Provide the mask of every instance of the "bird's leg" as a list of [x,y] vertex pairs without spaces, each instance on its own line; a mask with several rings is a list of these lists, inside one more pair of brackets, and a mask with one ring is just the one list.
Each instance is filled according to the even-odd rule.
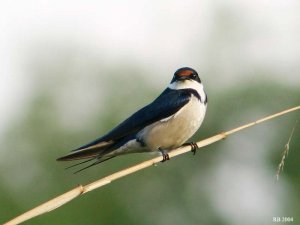
[[194,156],[196,154],[196,150],[199,148],[197,144],[198,143],[192,142],[190,143],[185,143],[181,146],[191,146],[192,149],[191,150]]
[[162,153],[163,159],[161,162],[166,162],[164,161],[170,160],[169,156],[166,150],[164,150],[160,148],[159,147],[159,151]]

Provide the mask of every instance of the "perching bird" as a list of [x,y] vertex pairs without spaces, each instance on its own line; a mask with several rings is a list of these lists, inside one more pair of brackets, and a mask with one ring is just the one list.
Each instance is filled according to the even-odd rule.
[[[153,102],[139,110],[105,135],[81,147],[74,150],[69,154],[56,160],[63,161],[89,159],[76,165],[95,160],[92,164],[78,171],[80,171],[87,168],[112,158],[116,156],[130,153],[145,152],[152,152],[157,151],[162,153],[164,161],[169,159],[168,152],[182,145],[198,130],[201,125],[205,115],[207,106],[207,97],[200,79],[197,73],[194,69],[187,67],[183,67],[176,71],[171,82],[168,86]],[[194,143],[191,143],[193,151],[195,151],[197,147]]]

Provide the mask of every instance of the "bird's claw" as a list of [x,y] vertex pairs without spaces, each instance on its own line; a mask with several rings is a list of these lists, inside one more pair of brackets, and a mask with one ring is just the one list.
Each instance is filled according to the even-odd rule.
[[196,150],[199,148],[197,144],[198,143],[192,142],[191,145],[192,149],[191,150],[194,156],[196,154]]
[[166,162],[164,161],[170,160],[170,158],[168,154],[169,153],[162,153],[163,159],[161,162]]
[[191,146],[191,151],[193,154],[194,156],[196,154],[196,150],[199,148],[197,144],[198,143],[192,142],[190,143],[186,143],[182,145],[185,146]]
[[166,162],[164,161],[170,160],[170,158],[167,152],[164,150],[160,148],[159,149],[159,150],[161,153],[163,157],[163,160],[160,162]]

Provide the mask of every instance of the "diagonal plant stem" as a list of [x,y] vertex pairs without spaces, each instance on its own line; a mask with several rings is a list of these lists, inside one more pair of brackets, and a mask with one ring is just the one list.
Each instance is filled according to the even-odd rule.
[[[2,225],[14,225],[19,224],[30,219],[40,215],[51,211],[65,204],[79,196],[84,194],[88,192],[108,184],[115,180],[136,172],[156,164],[163,160],[162,156],[160,156],[143,162],[123,170],[117,172],[96,181],[86,185],[85,186],[81,185],[53,199],[44,203],[5,223]],[[200,148],[211,144],[226,138],[228,136],[235,133],[253,126],[275,118],[283,115],[300,109],[300,105],[295,107],[294,107],[269,116],[265,117],[254,122],[249,123],[233,129],[226,132],[223,132],[198,142],[197,143],[198,147]],[[171,158],[191,151],[191,146],[183,146],[185,147],[180,147],[174,150],[169,153],[169,157]]]

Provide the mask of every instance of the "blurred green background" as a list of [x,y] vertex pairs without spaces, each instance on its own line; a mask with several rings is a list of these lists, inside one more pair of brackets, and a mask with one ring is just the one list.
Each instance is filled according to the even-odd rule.
[[[0,40],[1,75],[0,80],[1,95],[0,160],[0,222],[4,222],[80,184],[86,184],[123,168],[153,157],[147,154],[135,154],[117,158],[74,175],[72,169],[64,170],[70,163],[58,163],[55,159],[107,132],[130,114],[151,101],[166,87],[176,69],[182,66],[191,66],[199,72],[209,98],[208,111],[203,125],[192,140],[198,140],[238,126],[284,109],[298,105],[300,101],[299,52],[300,21],[298,17],[300,6],[295,0],[282,3],[256,0],[251,3],[198,1],[153,3],[145,1],[130,1],[130,4],[87,1],[87,3],[51,1],[37,4],[21,3],[17,6],[4,1],[0,5],[2,18],[0,27],[4,34]],[[290,144],[290,152],[280,179],[276,182],[275,175],[282,151],[299,116],[296,112],[243,131],[199,151],[195,156],[187,154],[121,179],[79,198],[52,212],[28,221],[23,224],[162,224],[274,224],[273,217],[293,217],[295,225],[300,219],[300,151],[300,125],[296,127],[294,137]]]

